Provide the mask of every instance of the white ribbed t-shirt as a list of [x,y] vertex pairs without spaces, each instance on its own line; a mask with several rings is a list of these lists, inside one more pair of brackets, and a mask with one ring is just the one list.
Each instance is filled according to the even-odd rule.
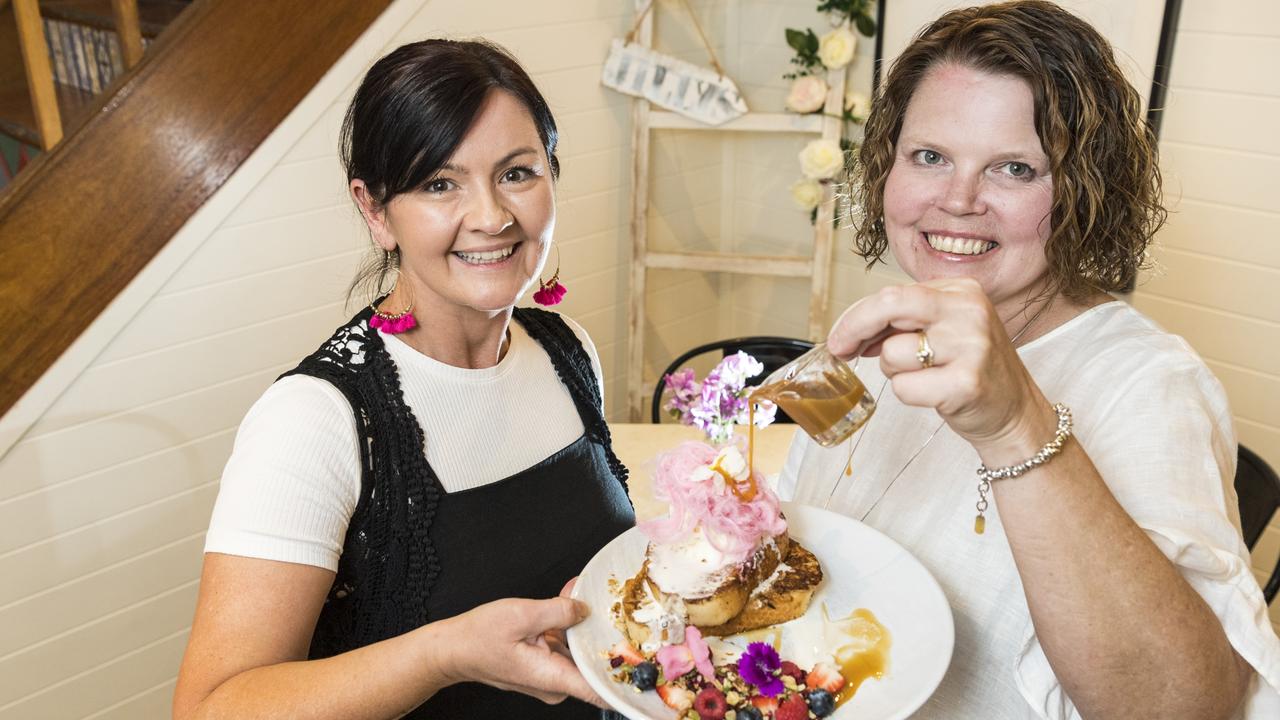
[[[362,476],[354,414],[346,398],[330,383],[310,376],[294,375],[276,381],[250,409],[238,430],[232,454],[224,470],[205,545],[205,551],[306,564],[336,571],[348,523],[358,501]],[[534,465],[576,441],[585,430],[572,399],[541,346],[513,320],[508,351],[494,367],[478,369],[455,368],[425,356],[392,335],[381,336],[397,368],[404,398],[423,430],[426,457],[447,493],[470,489],[506,478]],[[588,352],[597,382],[602,376],[595,347],[581,326],[562,316]]]

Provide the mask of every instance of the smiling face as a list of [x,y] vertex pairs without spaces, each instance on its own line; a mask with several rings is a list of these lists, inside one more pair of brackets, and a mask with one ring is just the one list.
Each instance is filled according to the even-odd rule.
[[[490,91],[469,129],[446,164],[419,189],[397,195],[380,210],[368,210],[362,181],[356,180],[351,185],[377,242],[383,249],[400,249],[402,281],[409,284],[416,313],[421,317],[444,313],[465,314],[471,311],[489,315],[509,310],[540,273],[550,247],[555,221],[554,186],[546,153],[531,114],[519,100],[503,90]],[[398,287],[387,308],[395,312],[409,300]]]
[[1010,318],[1047,280],[1046,241],[1049,236],[1053,186],[1046,157],[1034,125],[1034,105],[1030,87],[1021,79],[949,64],[931,68],[919,83],[907,107],[884,191],[884,222],[889,245],[900,266],[916,281],[965,276],[978,280],[1003,318]]

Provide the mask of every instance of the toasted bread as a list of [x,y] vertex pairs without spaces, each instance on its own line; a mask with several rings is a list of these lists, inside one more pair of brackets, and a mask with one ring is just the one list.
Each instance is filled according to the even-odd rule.
[[[749,559],[726,570],[706,594],[698,597],[680,596],[688,623],[701,627],[719,625],[729,621],[743,609],[753,589],[771,575],[787,553],[790,541],[787,533],[783,532],[769,541],[760,544]],[[650,576],[646,576],[650,591],[659,601],[670,602],[669,594]]]
[[728,636],[786,622],[801,616],[807,611],[812,595],[823,578],[823,573],[816,556],[797,542],[791,541],[789,550],[777,572],[755,589],[740,613],[722,625],[709,627],[700,627],[703,635]]
[[[748,588],[742,581],[722,589],[724,595],[703,600],[702,609],[706,609],[712,602],[724,602],[717,609],[722,611],[731,602],[737,603],[738,612],[714,624],[698,622],[689,610],[692,604],[687,600],[682,601],[655,593],[647,576],[647,561],[641,568],[638,574],[623,584],[621,614],[626,633],[631,642],[638,647],[650,641],[651,632],[648,625],[636,619],[636,614],[651,596],[667,604],[668,609],[685,614],[688,624],[697,625],[704,635],[726,636],[785,622],[805,614],[814,591],[824,576],[815,556],[797,542],[788,540],[781,568],[775,558],[769,574],[751,584],[739,602],[740,588]],[[658,642],[665,642],[670,639],[663,637]]]

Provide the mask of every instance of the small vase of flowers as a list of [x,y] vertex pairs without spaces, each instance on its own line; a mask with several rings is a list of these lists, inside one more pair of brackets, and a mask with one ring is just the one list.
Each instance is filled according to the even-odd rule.
[[[748,424],[750,420],[748,379],[761,374],[765,368],[762,363],[747,353],[741,351],[726,357],[699,383],[693,369],[686,368],[664,376],[665,387],[672,393],[664,408],[683,424],[695,426],[705,432],[711,444],[724,445],[733,439],[735,426]],[[754,415],[755,427],[763,428],[775,421],[776,405],[767,401],[759,401]]]

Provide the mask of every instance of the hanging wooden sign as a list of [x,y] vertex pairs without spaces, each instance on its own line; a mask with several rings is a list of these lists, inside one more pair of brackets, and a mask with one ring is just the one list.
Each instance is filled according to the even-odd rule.
[[735,83],[727,77],[712,70],[615,38],[602,73],[602,85],[626,94],[645,98],[656,105],[707,124],[718,125],[748,113],[748,108]]

